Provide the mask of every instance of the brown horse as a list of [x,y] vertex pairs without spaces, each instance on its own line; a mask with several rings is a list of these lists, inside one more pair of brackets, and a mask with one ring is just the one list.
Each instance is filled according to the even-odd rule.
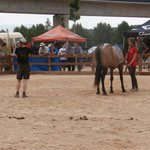
[[102,87],[103,95],[107,95],[105,88],[104,82],[105,78],[105,76],[107,73],[108,68],[110,68],[110,78],[111,84],[110,89],[110,93],[114,93],[113,88],[112,81],[113,83],[113,70],[118,67],[120,76],[122,92],[126,92],[124,87],[123,80],[123,71],[124,57],[122,51],[119,47],[113,46],[109,44],[105,43],[98,45],[94,52],[94,61],[96,65],[95,82],[94,84],[97,86],[97,94],[100,94],[100,87],[99,89],[100,79],[102,82]]

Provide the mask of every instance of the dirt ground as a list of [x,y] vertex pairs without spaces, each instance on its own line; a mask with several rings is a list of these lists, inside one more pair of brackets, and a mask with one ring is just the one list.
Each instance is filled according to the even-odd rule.
[[96,89],[93,87],[94,75],[66,75],[62,76],[50,75],[32,75],[29,83],[27,95],[30,97],[26,99],[20,98],[13,98],[16,90],[16,82],[15,75],[0,75],[0,150],[149,150],[150,148],[150,76],[137,76],[139,87],[139,92],[130,92],[131,85],[130,76],[124,76],[124,81],[127,92],[123,93],[121,92],[119,76],[114,76],[114,94],[109,94],[109,88],[110,84],[108,75],[106,78],[106,89],[108,93],[108,96],[96,95]]

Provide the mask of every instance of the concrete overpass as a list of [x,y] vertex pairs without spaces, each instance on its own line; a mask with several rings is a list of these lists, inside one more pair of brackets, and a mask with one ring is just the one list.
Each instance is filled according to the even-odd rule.
[[[124,2],[121,0],[120,1],[110,0],[80,0],[80,9],[79,11],[80,15],[85,16],[111,16],[130,17],[150,17],[150,2],[130,2],[135,0],[133,0]],[[51,14],[68,15],[69,13],[69,8],[68,4],[69,0],[0,0],[0,12],[9,13],[18,13],[37,14]],[[54,21],[54,22],[58,20],[58,23],[60,20],[58,16],[57,15]]]
[[[131,2],[116,1],[100,0],[80,0],[80,15],[87,16],[113,16],[132,17],[150,17],[150,2],[145,3],[143,2],[139,3]],[[68,0],[0,0],[0,12],[11,13],[20,13],[39,14],[65,14],[65,15],[69,14]]]

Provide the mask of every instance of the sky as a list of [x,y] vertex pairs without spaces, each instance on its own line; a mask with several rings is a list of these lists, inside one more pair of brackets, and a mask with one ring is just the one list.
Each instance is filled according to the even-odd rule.
[[[10,32],[12,32],[14,27],[22,25],[29,27],[33,25],[39,24],[40,23],[45,24],[46,19],[49,18],[52,26],[53,24],[53,17],[52,15],[48,15],[26,14],[22,14],[4,13],[0,13],[0,30],[4,29],[5,30],[8,28]],[[98,16],[100,17],[92,16],[81,16],[80,20],[77,21],[77,23],[81,23],[83,27],[88,29],[92,29],[97,26],[97,23],[101,23],[100,22],[109,24],[113,27],[117,27],[118,25],[119,24],[123,22],[121,21],[125,21],[128,22],[129,25],[138,25],[142,24],[150,19],[150,18],[144,18],[120,17],[104,17]],[[73,23],[72,21],[69,21],[69,27],[71,28]]]

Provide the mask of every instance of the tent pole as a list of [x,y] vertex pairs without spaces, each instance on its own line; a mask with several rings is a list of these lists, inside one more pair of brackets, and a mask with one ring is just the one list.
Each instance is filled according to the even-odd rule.
[[7,29],[6,28],[7,36],[8,43],[7,44],[7,48],[9,48],[10,44],[9,34],[9,30]]
[[87,48],[87,41],[85,41],[85,48]]
[[68,49],[69,42],[67,40],[66,45],[66,49]]
[[9,31],[10,30],[6,29],[7,35],[7,41],[8,39],[7,47],[7,51],[8,49],[7,54],[11,53],[10,50],[11,50],[10,47],[10,40]]
[[125,47],[125,37],[123,35],[123,50]]

